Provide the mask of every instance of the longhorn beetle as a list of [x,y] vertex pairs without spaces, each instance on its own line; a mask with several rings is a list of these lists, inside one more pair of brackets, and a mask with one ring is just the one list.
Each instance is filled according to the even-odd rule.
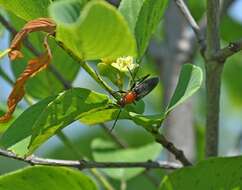
[[157,85],[159,81],[159,78],[157,77],[148,78],[149,76],[150,75],[146,75],[137,82],[133,82],[135,83],[132,85],[130,90],[126,92],[122,91],[117,91],[124,94],[121,98],[121,99],[117,101],[117,104],[120,108],[115,121],[111,129],[111,131],[113,130],[116,124],[122,110],[127,104],[131,104],[134,103],[134,105],[136,101],[138,101],[151,92]]

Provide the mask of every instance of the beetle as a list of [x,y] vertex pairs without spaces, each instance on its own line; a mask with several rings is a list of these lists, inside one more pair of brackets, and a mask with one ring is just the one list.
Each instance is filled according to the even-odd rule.
[[159,78],[157,77],[148,78],[149,76],[150,75],[146,75],[136,83],[135,81],[134,83],[129,91],[126,92],[122,91],[118,91],[124,94],[117,102],[117,105],[121,108],[117,115],[117,117],[111,129],[111,131],[113,130],[116,124],[121,112],[122,108],[124,108],[127,104],[131,104],[134,103],[134,105],[136,101],[138,101],[148,94],[156,87],[159,82]]

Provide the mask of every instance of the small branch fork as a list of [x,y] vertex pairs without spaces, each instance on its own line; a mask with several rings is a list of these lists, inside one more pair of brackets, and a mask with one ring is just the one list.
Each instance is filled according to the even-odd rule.
[[12,152],[1,149],[0,150],[0,155],[6,157],[21,161],[22,161],[31,165],[36,165],[57,166],[62,166],[76,168],[80,170],[86,169],[97,168],[141,168],[152,169],[159,168],[171,170],[178,169],[182,167],[181,165],[174,163],[165,162],[157,161],[137,162],[97,162],[81,160],[65,160],[53,159],[49,159],[33,156],[32,156],[25,158],[20,157],[13,153]]
[[230,42],[228,46],[223,48],[224,49],[219,50],[215,56],[215,59],[217,59],[223,62],[229,57],[242,50],[242,38],[240,39],[239,40],[234,42]]
[[[174,0],[174,1],[181,12],[193,30],[197,39],[197,40],[200,45],[202,52],[202,54],[205,50],[207,45],[206,44],[206,40],[204,35],[201,29],[193,17],[187,6],[184,2],[183,0]],[[239,39],[239,40],[232,42],[230,42],[228,46],[223,48],[219,50],[218,51],[213,58],[214,59],[219,61],[220,62],[224,63],[225,60],[229,57],[242,50],[242,39]]]

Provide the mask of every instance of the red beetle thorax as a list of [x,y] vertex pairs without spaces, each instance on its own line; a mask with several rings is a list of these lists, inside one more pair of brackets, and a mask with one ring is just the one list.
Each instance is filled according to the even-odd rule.
[[137,96],[137,94],[135,92],[131,91],[129,92],[127,92],[121,99],[118,103],[121,107],[123,107],[127,104],[131,104],[132,103],[136,100]]

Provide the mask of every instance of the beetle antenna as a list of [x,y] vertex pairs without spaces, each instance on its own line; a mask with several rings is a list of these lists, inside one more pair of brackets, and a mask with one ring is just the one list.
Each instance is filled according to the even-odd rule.
[[135,83],[135,79],[132,72],[129,68],[128,66],[127,68],[128,70],[132,79],[133,83]]
[[130,67],[127,67],[130,75],[131,77],[131,82],[129,83],[130,89],[133,89],[136,84],[135,77],[129,68]]
[[113,129],[114,129],[119,117],[121,113],[122,109],[120,109],[115,120],[111,129],[110,128],[110,133],[111,133]]

